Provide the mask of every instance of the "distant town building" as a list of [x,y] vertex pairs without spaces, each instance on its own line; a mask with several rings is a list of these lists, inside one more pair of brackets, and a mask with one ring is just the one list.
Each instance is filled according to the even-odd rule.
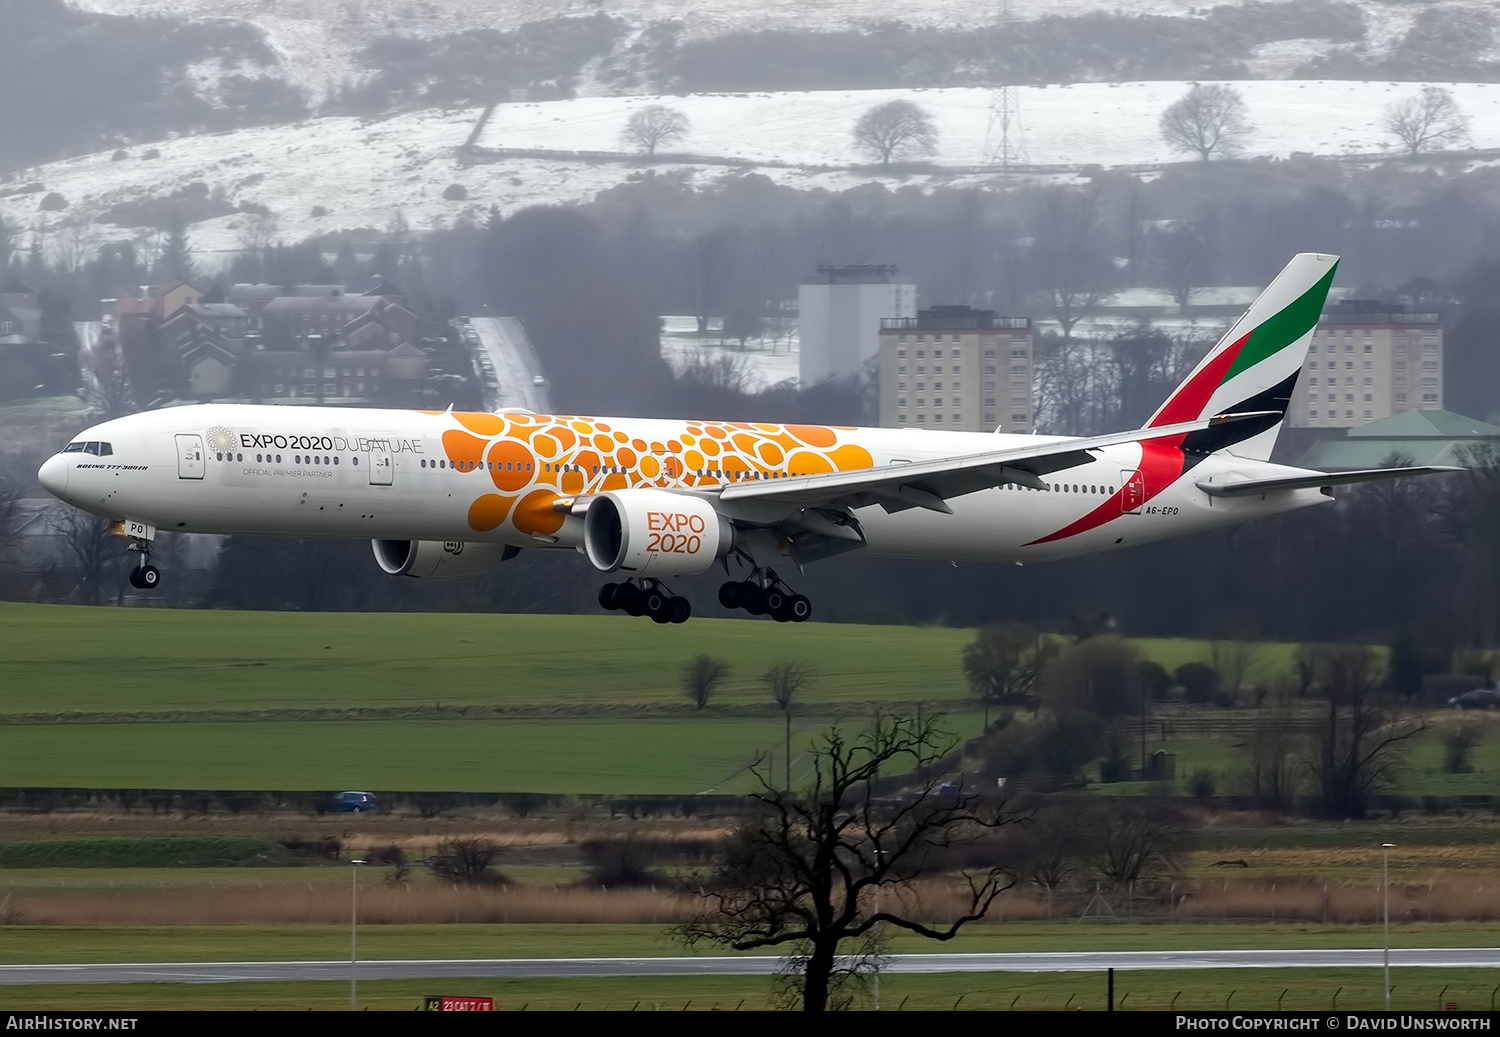
[[1030,433],[1034,428],[1033,382],[1033,340],[1030,319],[998,316],[992,310],[976,310],[966,306],[937,306],[919,311],[914,317],[886,318],[879,323],[879,422],[884,427],[918,427],[964,431]]
[[434,370],[452,365],[443,339],[422,338],[419,318],[403,305],[404,295],[379,278],[366,293],[349,293],[340,285],[233,284],[223,293],[226,301],[204,301],[204,293],[182,281],[142,288],[139,296],[105,300],[101,332],[103,344],[119,346],[140,402],[169,400],[175,397],[305,400],[309,402],[416,404]]
[[1288,414],[1289,425],[1300,428],[1349,428],[1411,410],[1440,410],[1443,405],[1443,338],[1438,313],[1407,313],[1402,305],[1371,300],[1349,299],[1334,303],[1325,309],[1315,330]]
[[818,268],[819,279],[799,286],[800,381],[805,386],[833,377],[841,378],[859,374],[878,351],[881,320],[888,318],[908,318],[916,316],[916,286],[892,282],[897,268],[882,264]]
[[0,285],[0,398],[19,397],[46,390],[57,391],[67,384],[65,372],[72,366],[63,355],[54,355],[50,344],[42,338],[42,314],[37,295],[30,287],[14,278]]

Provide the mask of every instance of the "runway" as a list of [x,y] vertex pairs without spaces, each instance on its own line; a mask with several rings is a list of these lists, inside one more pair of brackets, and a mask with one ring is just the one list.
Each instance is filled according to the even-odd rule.
[[[1382,963],[1381,948],[1343,949],[1214,950],[925,954],[894,955],[885,971],[893,973],[1057,972],[1250,968],[1286,968],[1379,967]],[[628,976],[769,975],[777,969],[780,959],[773,956],[391,960],[359,961],[354,971],[360,980],[439,978],[579,978]],[[347,961],[63,964],[0,965],[0,985],[134,983],[197,983],[348,980],[352,964]],[[1390,950],[1391,967],[1500,967],[1500,948],[1424,948]]]

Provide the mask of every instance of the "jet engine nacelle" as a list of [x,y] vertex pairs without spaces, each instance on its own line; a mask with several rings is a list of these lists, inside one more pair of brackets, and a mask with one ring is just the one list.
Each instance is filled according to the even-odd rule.
[[729,522],[703,498],[656,489],[637,489],[609,492],[592,498],[585,514],[584,547],[590,562],[603,573],[621,571],[631,576],[689,575],[703,572],[732,547],[733,533]]
[[454,541],[424,541],[377,539],[372,542],[375,558],[384,572],[391,575],[401,575],[419,578],[460,578],[487,574],[518,553],[519,549],[513,546],[494,543]]

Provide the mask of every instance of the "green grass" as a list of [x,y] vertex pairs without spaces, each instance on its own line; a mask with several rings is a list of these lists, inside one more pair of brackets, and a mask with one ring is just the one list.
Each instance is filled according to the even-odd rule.
[[[652,794],[743,793],[755,786],[747,767],[763,752],[782,760],[783,724],[774,718],[762,719],[358,721],[90,724],[0,726],[0,786],[316,790],[354,787],[381,790],[542,792],[564,794]],[[821,719],[793,726],[793,753],[799,754],[828,721]],[[979,716],[954,715],[945,723],[967,738],[979,733]]]
[[723,658],[731,669],[716,704],[769,703],[759,676],[780,660],[806,663],[815,674],[802,700],[809,705],[891,700],[963,699],[969,696],[959,657],[972,632],[959,629],[810,624],[794,625],[703,619],[681,626],[644,626],[629,617],[476,614],[282,613],[97,608],[0,603],[0,628],[6,631],[7,657],[0,665],[5,712],[236,710],[464,705],[561,705],[684,704],[681,671],[698,653]]
[[[357,984],[360,1009],[406,1011],[417,1009],[428,994],[493,996],[497,1010],[732,1011],[770,1008],[771,979],[764,977],[704,977],[623,977],[579,979],[466,979],[366,981]],[[1379,968],[1356,969],[1254,969],[1115,972],[1116,1010],[1332,1010],[1381,1009],[1382,977]],[[0,1008],[15,1010],[98,1010],[205,1009],[228,1010],[347,1010],[350,1006],[349,982],[0,986]],[[1103,972],[1085,973],[985,973],[882,976],[879,984],[880,1010],[1105,1010],[1107,982]],[[1393,1009],[1434,1009],[1452,1001],[1465,1011],[1489,1011],[1495,991],[1494,969],[1391,969]],[[873,990],[866,992],[856,1007],[873,1009]]]

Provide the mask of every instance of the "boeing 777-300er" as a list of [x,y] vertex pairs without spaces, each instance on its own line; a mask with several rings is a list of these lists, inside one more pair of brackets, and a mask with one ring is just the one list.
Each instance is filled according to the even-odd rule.
[[522,411],[467,413],[217,404],[172,407],[110,420],[87,430],[41,466],[39,480],[55,497],[107,519],[140,557],[130,581],[148,589],[161,579],[148,557],[158,531],[368,538],[384,572],[413,577],[471,576],[489,572],[524,548],[582,552],[600,572],[624,578],[601,589],[600,604],[664,622],[684,622],[692,608],[661,581],[736,563],[749,573],[720,587],[721,604],[784,621],[807,620],[812,604],[777,575],[847,551],[885,557],[1031,562],[1083,555],[1172,538],[1328,502],[1336,485],[1445,470],[1426,466],[1324,474],[1268,461],[1337,265],[1335,255],[1297,255],[1140,430],[1087,438],[950,431],[545,415]]

